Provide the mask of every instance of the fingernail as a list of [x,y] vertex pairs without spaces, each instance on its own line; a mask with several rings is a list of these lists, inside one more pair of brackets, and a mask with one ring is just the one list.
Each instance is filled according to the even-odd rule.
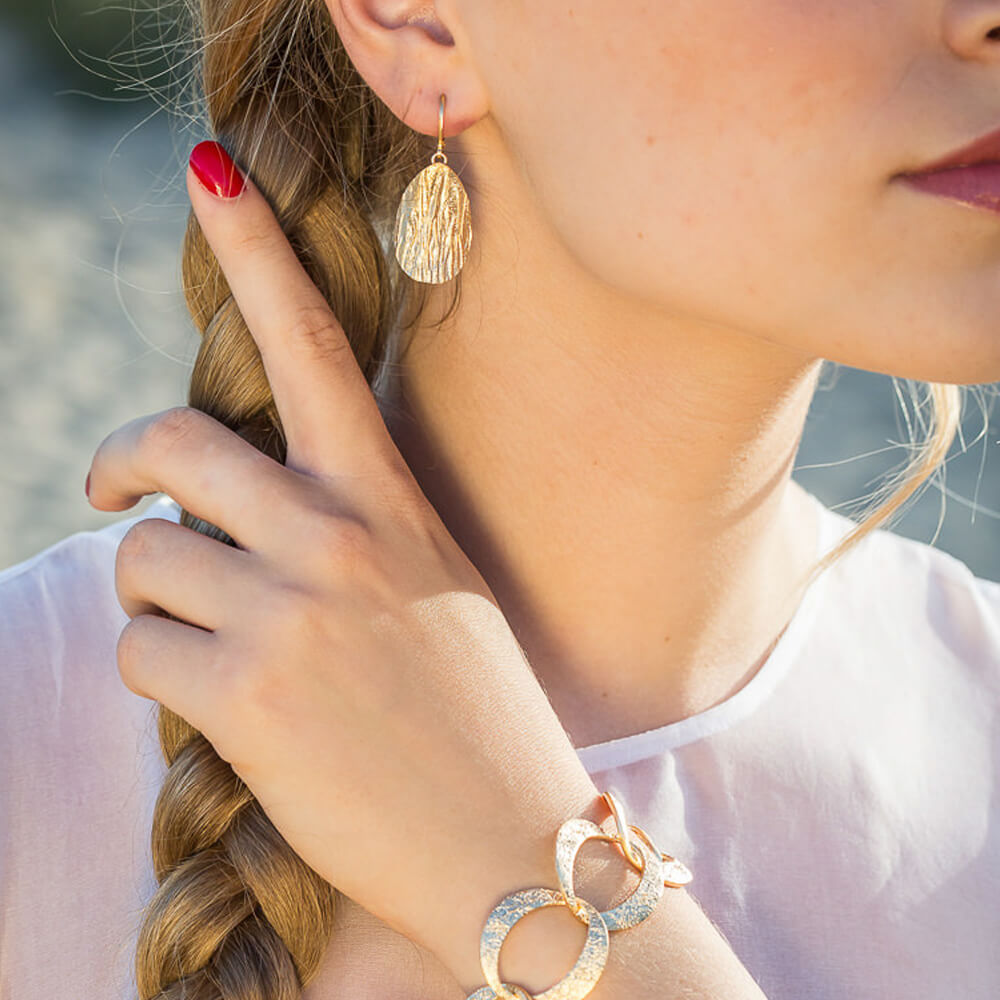
[[90,475],[89,471],[86,478],[85,487],[85,494],[89,500],[90,480]]
[[190,166],[204,188],[217,197],[233,198],[240,194],[245,185],[243,176],[222,145],[214,141],[209,140],[198,143],[192,150],[189,157]]

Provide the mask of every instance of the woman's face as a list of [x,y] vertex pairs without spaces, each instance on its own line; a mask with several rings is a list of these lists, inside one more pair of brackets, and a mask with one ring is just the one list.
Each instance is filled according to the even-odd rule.
[[911,189],[892,176],[939,158],[1000,125],[1000,39],[1000,0],[651,0],[568,0],[564,2],[454,0],[437,6],[444,22],[452,12],[489,93],[492,111],[547,220],[570,251],[599,278],[678,317],[714,323],[843,364],[913,378],[961,383],[1000,381],[1000,215]]

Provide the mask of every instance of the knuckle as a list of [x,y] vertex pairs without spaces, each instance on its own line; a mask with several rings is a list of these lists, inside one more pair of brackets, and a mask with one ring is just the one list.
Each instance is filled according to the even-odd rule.
[[134,586],[136,579],[150,564],[157,554],[161,552],[164,544],[169,544],[172,527],[171,523],[162,518],[146,518],[136,522],[125,532],[116,549],[114,569],[116,587],[120,597],[124,590]]
[[216,675],[221,689],[225,694],[226,703],[248,723],[252,722],[252,717],[259,708],[266,706],[269,699],[268,693],[273,687],[268,671],[261,662],[259,654],[228,660],[218,665]]
[[147,637],[146,620],[142,615],[128,621],[123,628],[117,640],[116,655],[119,674],[123,682],[131,690],[136,693],[140,693],[134,679],[136,665],[143,659],[147,646]]
[[310,586],[299,580],[286,579],[272,584],[265,599],[266,619],[255,635],[253,658],[256,665],[249,680],[250,687],[247,693],[258,703],[274,704],[288,689],[287,673],[295,663],[311,660],[318,648],[328,649],[340,631],[340,604],[335,591],[321,586]]
[[145,530],[141,526],[143,522],[139,521],[124,534],[119,543],[116,552],[116,567],[120,571],[130,566],[148,554],[150,546],[150,542]]
[[332,559],[342,571],[357,573],[368,567],[374,562],[375,548],[375,540],[371,528],[365,520],[357,514],[323,514],[318,520],[316,528],[316,544],[326,560]]
[[291,318],[287,343],[290,349],[304,353],[310,358],[323,359],[332,358],[349,347],[329,307],[324,303],[304,303],[297,306]]
[[202,428],[205,415],[192,407],[177,406],[166,410],[159,414],[145,426],[140,436],[140,451],[146,451],[157,454],[170,450]]
[[[400,581],[398,561],[393,559],[391,548],[387,552],[368,522],[357,515],[342,515],[331,519],[320,533],[316,549],[324,593],[349,594],[372,607],[381,606],[395,601]],[[324,627],[329,631],[331,624],[327,622]]]
[[115,559],[115,578],[119,586],[133,577],[138,566],[146,562],[153,551],[154,540],[150,529],[145,521],[140,521],[135,524],[124,534],[117,547]]
[[[302,637],[314,618],[313,602],[309,593],[302,587],[292,584],[283,584],[275,587],[268,596],[268,620],[273,623],[275,633],[279,636],[276,644],[280,646],[293,639]],[[265,647],[267,643],[261,643],[261,648]]]
[[298,586],[288,585],[274,588],[266,599],[266,612],[251,633],[214,668],[217,682],[232,710],[250,727],[259,723],[289,695],[288,673],[292,664],[301,662],[301,654],[309,655],[314,648],[316,619],[312,601]]
[[273,235],[268,231],[264,229],[248,227],[233,237],[233,244],[236,251],[242,254],[248,254],[257,256],[264,255],[270,256],[274,253],[275,243]]
[[379,492],[379,497],[394,518],[410,518],[422,516],[430,505],[428,499],[406,463],[397,452],[387,460],[386,487]]

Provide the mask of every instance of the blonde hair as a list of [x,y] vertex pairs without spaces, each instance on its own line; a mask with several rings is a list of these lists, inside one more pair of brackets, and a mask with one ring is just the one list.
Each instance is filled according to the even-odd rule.
[[[188,0],[202,102],[210,129],[262,189],[307,270],[345,329],[358,363],[376,394],[391,368],[400,335],[421,315],[425,288],[403,276],[387,246],[390,224],[404,186],[428,160],[436,138],[418,135],[400,122],[364,82],[347,56],[324,3],[315,0]],[[159,739],[168,770],[154,810],[151,848],[158,888],[145,910],[137,945],[136,975],[139,997],[197,1000],[294,1000],[315,975],[332,932],[338,894],[290,849],[247,788],[201,733],[161,704],[158,717]],[[284,461],[285,438],[256,346],[232,298],[224,276],[192,212],[183,243],[183,285],[188,307],[202,339],[191,377],[188,403],[230,426],[277,461]],[[961,406],[959,386],[931,384],[932,429],[885,501],[816,567],[818,573],[895,513],[942,461],[956,432]],[[180,522],[232,545],[228,535],[184,511]],[[459,279],[449,313],[459,303]]]

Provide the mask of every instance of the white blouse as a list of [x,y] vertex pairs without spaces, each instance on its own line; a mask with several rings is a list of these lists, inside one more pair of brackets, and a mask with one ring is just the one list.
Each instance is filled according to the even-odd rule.
[[[659,846],[687,862],[695,877],[690,890],[771,1000],[996,1000],[1000,995],[1000,583],[977,578],[962,561],[922,543],[879,529],[814,581],[764,666],[729,699],[686,720],[577,750],[599,788],[613,790]],[[115,648],[125,617],[114,591],[115,547],[136,516],[94,530],[78,532],[0,574],[0,997],[4,1000],[128,1000],[134,996],[133,957],[141,913],[155,886],[149,851],[150,821],[164,772],[155,726],[155,704],[128,691],[118,676]],[[853,524],[815,499],[822,511],[819,556]],[[178,506],[165,496],[137,516],[179,518]]]

